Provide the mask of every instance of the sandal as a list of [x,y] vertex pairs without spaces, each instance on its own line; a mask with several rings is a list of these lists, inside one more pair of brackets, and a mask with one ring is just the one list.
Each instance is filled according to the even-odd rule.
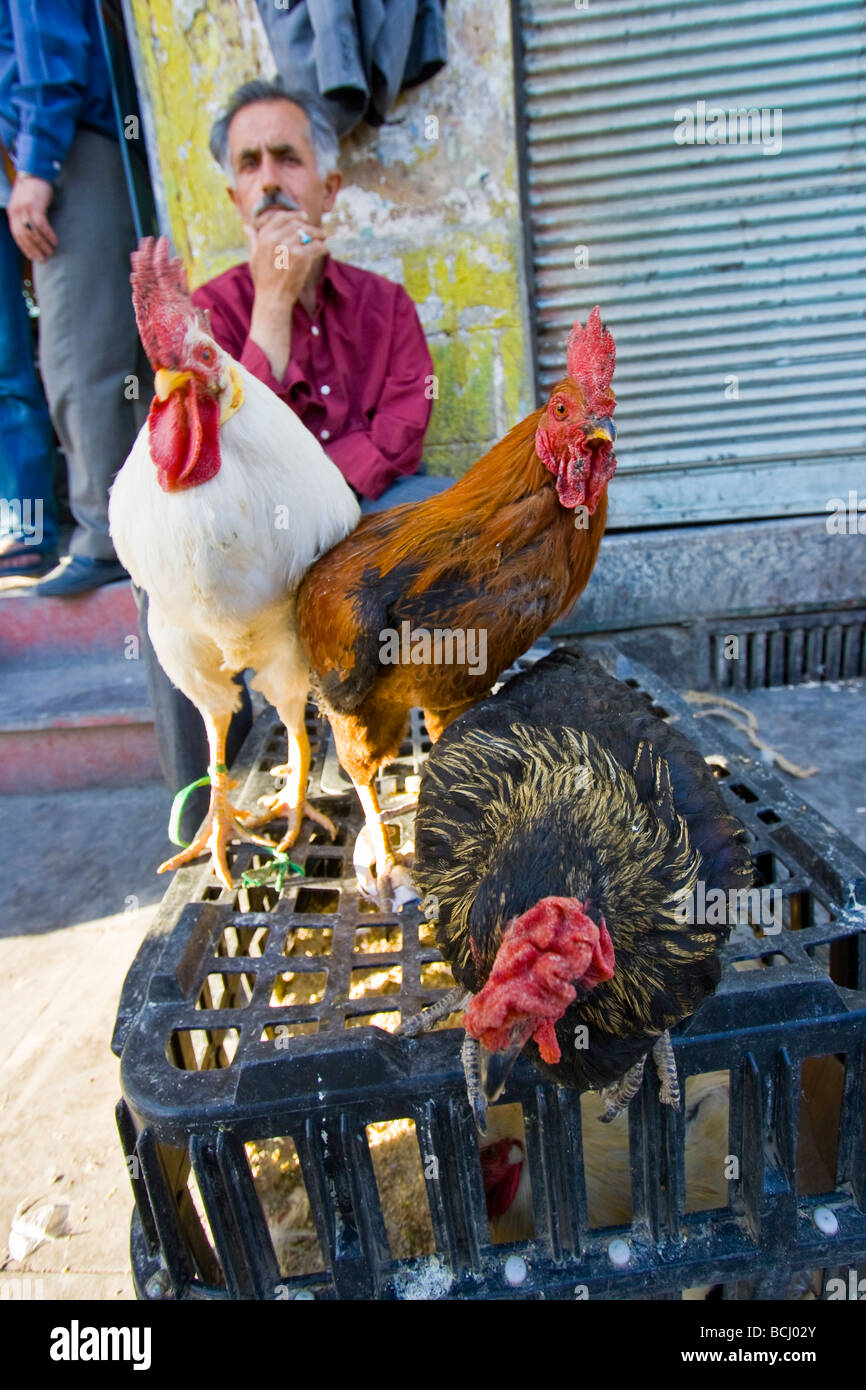
[[50,572],[59,563],[56,551],[46,551],[12,538],[0,543],[0,579],[18,577],[39,578]]

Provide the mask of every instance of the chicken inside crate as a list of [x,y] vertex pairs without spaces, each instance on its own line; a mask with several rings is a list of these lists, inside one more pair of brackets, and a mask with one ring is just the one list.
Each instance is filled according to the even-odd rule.
[[[310,792],[339,828],[334,842],[315,824],[306,824],[291,854],[305,872],[275,886],[241,879],[268,866],[254,845],[236,847],[230,892],[205,867],[181,870],[128,977],[113,1043],[122,1060],[119,1122],[136,1198],[131,1251],[141,1297],[508,1298],[821,1298],[829,1276],[866,1260],[866,1027],[866,878],[862,855],[766,771],[692,716],[687,705],[654,674],[610,649],[603,662],[665,718],[674,720],[708,759],[728,807],[744,824],[756,872],[755,895],[725,947],[720,987],[671,1038],[683,1095],[679,1112],[659,1104],[659,1082],[649,1071],[632,1103],[610,1124],[600,1124],[601,1099],[553,1085],[521,1058],[480,1136],[468,1103],[461,1063],[462,1019],[453,1011],[420,1037],[399,1037],[400,1022],[447,995],[453,983],[430,923],[414,905],[395,915],[357,898],[350,850],[362,816],[324,730],[315,753]],[[378,782],[383,805],[405,801],[406,779],[420,776],[428,742],[417,710],[408,738]],[[266,783],[268,741],[280,736],[274,715],[265,714],[247,742],[243,804],[251,804]],[[406,809],[392,823],[394,843],[411,844],[414,818]]]

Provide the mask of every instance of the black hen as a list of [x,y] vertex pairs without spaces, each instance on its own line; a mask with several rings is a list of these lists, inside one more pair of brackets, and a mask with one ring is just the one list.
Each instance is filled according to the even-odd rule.
[[[688,925],[684,905],[701,879],[706,889],[739,890],[751,883],[752,871],[743,828],[727,811],[703,758],[676,729],[648,712],[647,701],[581,653],[561,648],[454,722],[432,749],[422,782],[416,824],[415,876],[421,890],[436,903],[438,943],[461,987],[476,996],[467,1012],[467,1029],[489,1049],[486,1096],[493,1100],[521,1048],[555,1081],[582,1089],[607,1087],[631,1074],[631,1086],[611,1092],[610,1118],[636,1092],[647,1051],[675,1024],[691,1015],[721,977],[716,948],[728,937],[729,925]],[[665,1059],[673,1087],[661,1096],[677,1104],[676,1075],[669,1049]]]

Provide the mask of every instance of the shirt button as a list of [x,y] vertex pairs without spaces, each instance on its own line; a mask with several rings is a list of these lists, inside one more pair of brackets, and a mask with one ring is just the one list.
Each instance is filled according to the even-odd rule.
[[323,396],[329,395],[331,389],[329,385],[322,385],[320,389]]
[[311,329],[312,336],[319,336],[320,329],[314,324]]
[[320,430],[320,437],[322,440],[326,440],[330,438],[330,432],[327,428]]

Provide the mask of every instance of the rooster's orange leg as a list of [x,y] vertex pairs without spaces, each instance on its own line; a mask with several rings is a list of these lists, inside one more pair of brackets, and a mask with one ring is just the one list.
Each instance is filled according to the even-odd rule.
[[211,760],[210,767],[211,779],[210,802],[208,812],[196,836],[190,845],[159,866],[158,873],[172,871],[210,851],[214,873],[227,889],[232,889],[232,882],[226,859],[227,846],[233,838],[261,844],[273,849],[273,842],[262,837],[250,834],[240,821],[241,814],[228,801],[227,792],[235,783],[229,779],[225,766],[225,743],[229,718],[216,720],[206,716],[205,721]]
[[288,724],[288,760],[286,764],[271,769],[271,776],[286,776],[286,785],[273,797],[261,797],[260,802],[266,808],[255,824],[262,824],[276,818],[287,817],[287,829],[279,844],[279,850],[283,851],[295,843],[305,816],[324,828],[333,840],[336,833],[336,828],[330,818],[306,802],[306,794],[310,761],[310,747],[302,712],[294,731]]

